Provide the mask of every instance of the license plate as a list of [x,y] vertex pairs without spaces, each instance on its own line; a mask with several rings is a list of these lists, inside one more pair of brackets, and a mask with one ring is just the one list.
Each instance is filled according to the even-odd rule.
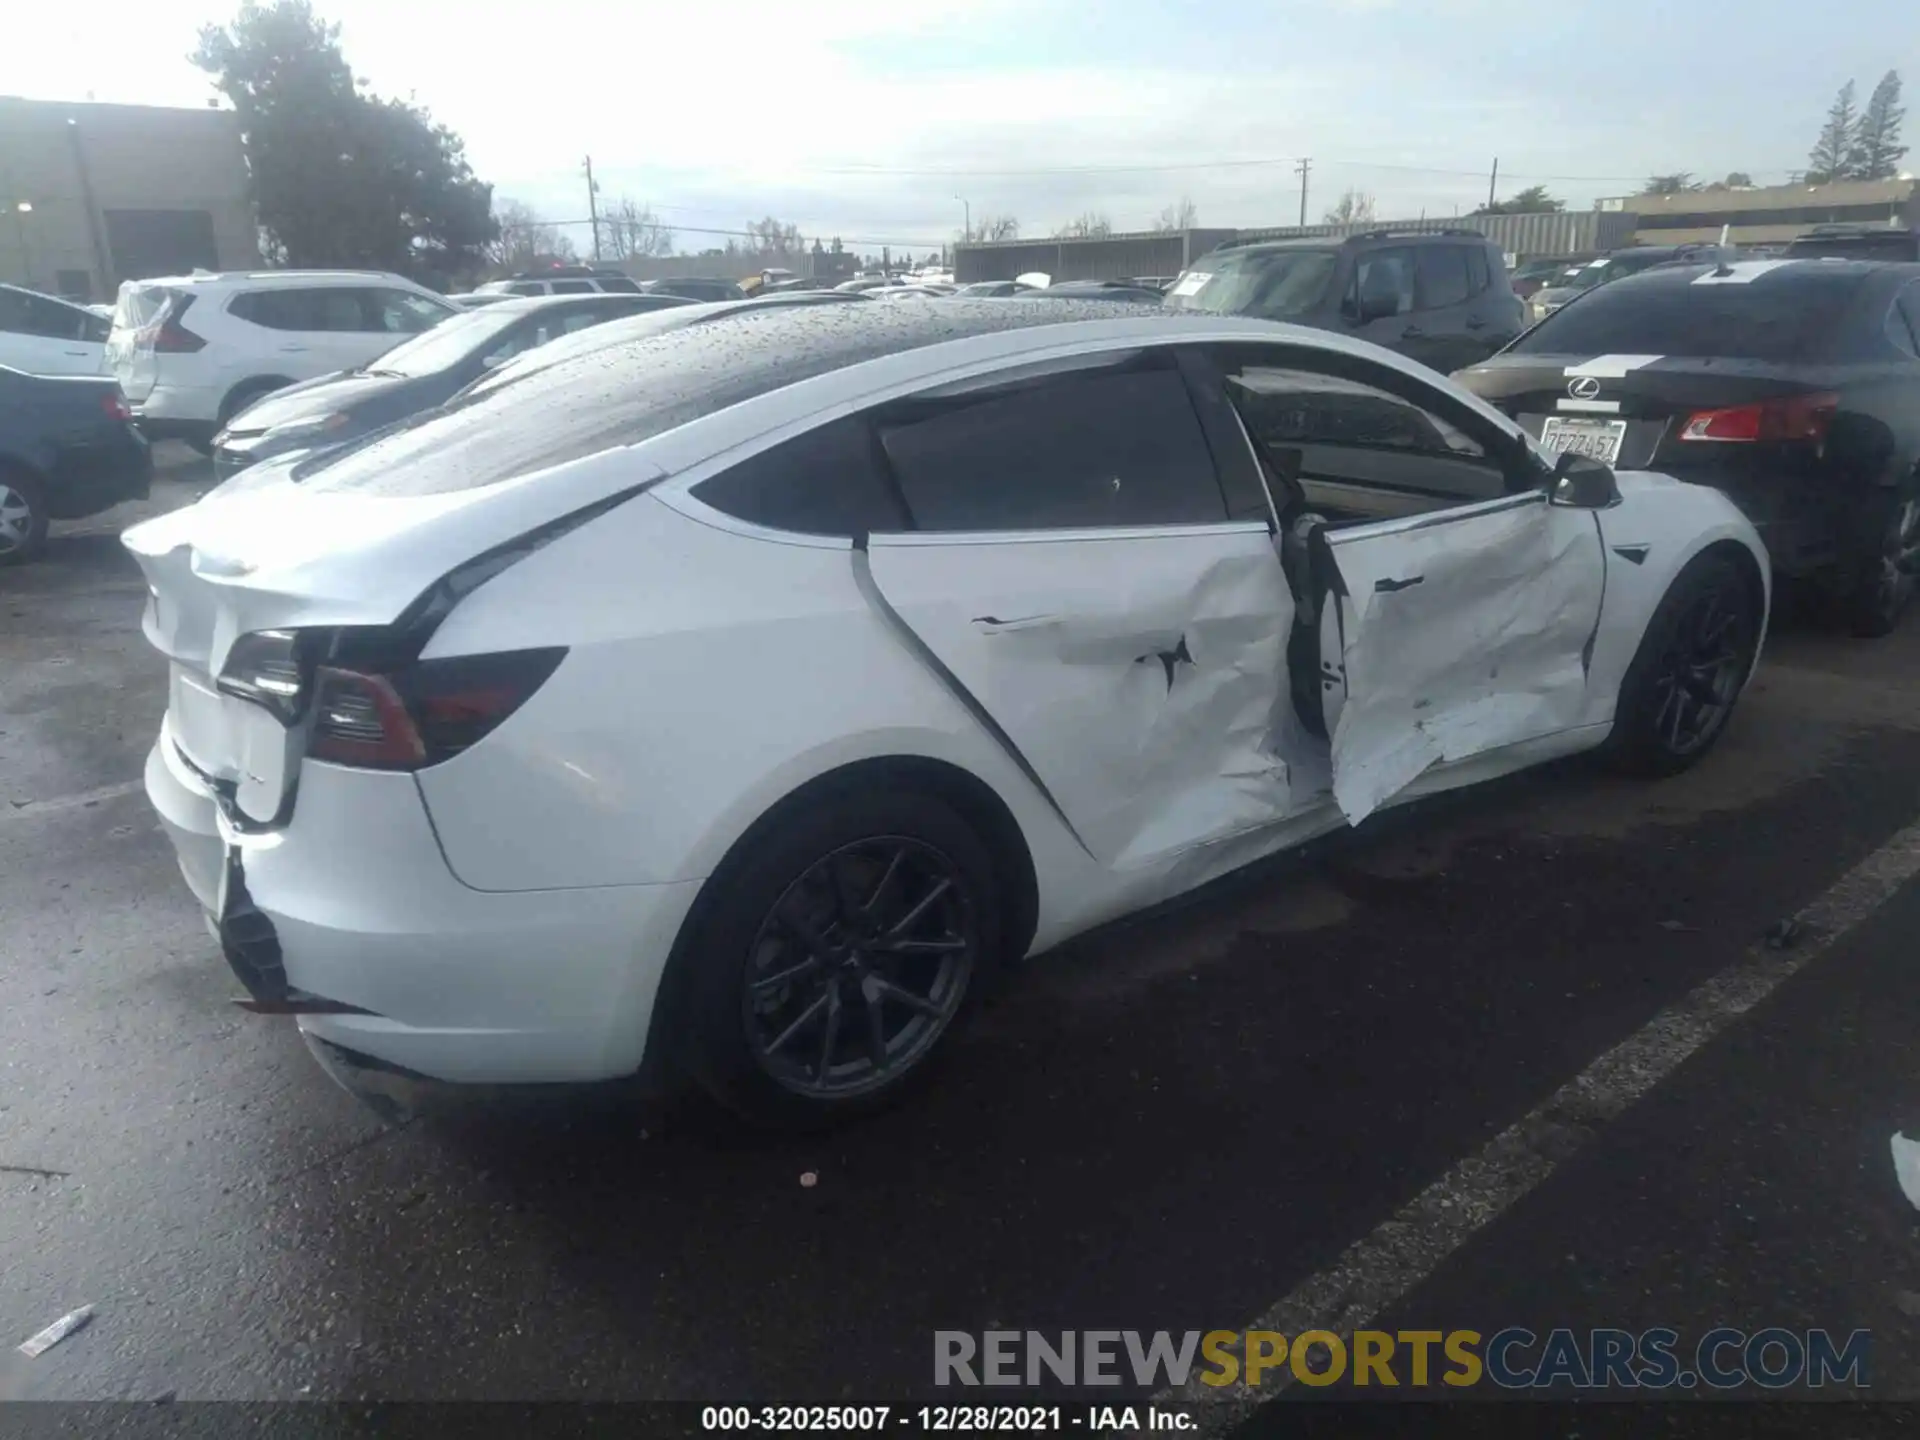
[[1625,437],[1627,426],[1625,421],[1603,421],[1550,417],[1545,420],[1541,440],[1542,446],[1549,454],[1570,453],[1581,455],[1612,467],[1616,462]]

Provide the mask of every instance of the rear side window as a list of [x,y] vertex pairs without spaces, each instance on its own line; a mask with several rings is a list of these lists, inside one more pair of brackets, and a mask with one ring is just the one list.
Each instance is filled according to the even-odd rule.
[[1374,285],[1399,294],[1397,314],[1409,313],[1415,306],[1415,262],[1413,252],[1405,248],[1376,250],[1360,256],[1355,265],[1355,294],[1349,298],[1357,306],[1357,296],[1369,293]]
[[1465,303],[1472,291],[1468,270],[1466,247],[1457,245],[1430,245],[1417,250],[1422,309],[1447,308]]
[[1897,309],[1911,336],[1912,349],[1920,353],[1920,285],[1909,285],[1900,293],[1897,303]]
[[598,287],[602,292],[613,293],[638,293],[640,288],[635,281],[621,277],[604,277],[598,280]]
[[548,293],[545,284],[534,282],[519,282],[508,287],[508,293],[524,296],[540,295]]
[[1491,285],[1491,273],[1487,251],[1483,247],[1470,247],[1465,251],[1469,276],[1470,294],[1478,295],[1486,291]]
[[932,531],[1012,531],[1149,526],[1223,522],[1227,515],[1206,442],[1183,382],[1172,368],[1069,375],[974,399],[961,398],[925,417],[881,426],[882,439],[916,528]]
[[245,292],[235,295],[228,303],[228,313],[268,329],[300,332],[355,331],[363,328],[360,292],[343,288],[319,289],[293,288],[273,288]]
[[872,434],[863,418],[846,417],[815,429],[743,461],[693,488],[694,496],[718,511],[763,527],[806,534],[842,536],[906,529],[906,517],[898,495],[875,454]]
[[595,287],[593,283],[585,280],[558,280],[550,282],[550,292],[556,294],[571,294],[594,293]]
[[0,289],[0,329],[55,340],[79,341],[92,338],[90,322],[98,320],[86,311],[19,290]]
[[1856,274],[1802,273],[1788,277],[1766,277],[1746,283],[1674,283],[1666,277],[1606,285],[1547,317],[1513,344],[1512,353],[1665,355],[1686,358],[1739,358],[1775,362],[1809,359],[1825,349],[1863,278]]

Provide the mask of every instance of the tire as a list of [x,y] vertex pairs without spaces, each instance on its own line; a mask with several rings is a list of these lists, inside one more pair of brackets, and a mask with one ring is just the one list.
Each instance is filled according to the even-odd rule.
[[246,408],[267,395],[292,383],[284,378],[272,377],[251,379],[243,382],[230,391],[221,404],[212,432],[202,444],[189,441],[206,454],[212,453],[211,435],[223,429]]
[[13,467],[0,467],[0,566],[26,563],[37,558],[44,549],[49,519],[44,487],[38,478]]
[[1841,600],[1841,618],[1854,637],[1879,639],[1891,633],[1898,625],[1916,590],[1916,576],[1901,565],[1906,552],[1920,542],[1920,498],[1907,491],[1893,496],[1874,551],[1855,566],[1853,579]]
[[[992,855],[977,833],[945,801],[906,789],[832,794],[772,820],[717,872],[675,962],[683,975],[672,1002],[689,1072],[715,1099],[751,1123],[777,1129],[813,1131],[887,1106],[925,1080],[973,1008],[1000,953],[1005,923]],[[920,913],[890,941],[885,935],[918,904]],[[902,942],[916,947],[912,953],[881,951]],[[940,894],[919,905],[942,880]]]
[[[1726,554],[1710,551],[1694,558],[1677,576],[1656,609],[1622,684],[1613,729],[1602,751],[1603,758],[1618,772],[1649,777],[1675,775],[1700,761],[1722,734],[1750,672],[1761,636],[1762,611],[1738,563]],[[1713,698],[1677,683],[1680,666],[1689,667],[1696,686],[1709,688]],[[1708,658],[1716,660],[1710,676],[1700,674]],[[1709,633],[1724,622],[1725,634]]]
[[211,434],[202,434],[196,431],[192,433],[181,436],[182,441],[203,458],[212,456],[213,446]]

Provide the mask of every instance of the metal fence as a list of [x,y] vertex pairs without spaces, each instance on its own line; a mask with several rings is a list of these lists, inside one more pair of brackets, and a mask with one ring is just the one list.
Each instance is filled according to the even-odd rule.
[[1012,279],[1027,273],[1045,273],[1053,279],[1115,279],[1176,274],[1228,241],[1303,238],[1338,238],[1385,229],[1426,232],[1470,228],[1486,235],[1505,252],[1520,258],[1573,256],[1618,248],[1630,243],[1639,218],[1630,211],[1582,211],[1244,229],[1196,229],[1183,232],[1122,234],[1094,239],[1060,239],[961,244],[955,250],[955,279],[960,282]]

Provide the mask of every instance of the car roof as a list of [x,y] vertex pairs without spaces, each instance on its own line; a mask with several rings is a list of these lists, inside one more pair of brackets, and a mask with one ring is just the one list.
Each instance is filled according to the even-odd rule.
[[1217,248],[1211,255],[1307,251],[1331,252],[1362,241],[1394,244],[1472,241],[1491,243],[1487,236],[1479,232],[1460,230],[1428,231],[1400,231],[1380,229],[1349,235],[1308,236],[1225,244]]
[[414,283],[395,273],[364,270],[259,270],[253,271],[200,272],[182,276],[152,277],[126,282],[137,287],[230,284],[261,286],[296,285],[338,285],[365,284],[371,281],[402,284],[417,289]]
[[[1920,279],[1920,264],[1864,259],[1778,257],[1765,259],[1728,261],[1726,283],[1741,283],[1772,289],[1801,283],[1810,278],[1849,275],[1861,278],[1892,271],[1911,272],[1911,278]],[[1714,261],[1661,264],[1624,277],[1604,287],[1608,292],[1618,288],[1625,294],[1661,287],[1678,288],[1714,276],[1721,267]]]
[[90,306],[80,302],[76,302],[35,290],[30,287],[18,285],[8,282],[0,282],[0,289],[26,295],[36,299],[48,301],[74,309],[89,310]]
[[650,302],[634,313],[643,313],[647,310],[672,308],[688,303],[680,297],[647,293],[617,292],[578,292],[558,294],[515,295],[507,299],[491,302],[484,307],[490,313],[519,313],[567,305],[580,305],[631,308],[636,301]]

